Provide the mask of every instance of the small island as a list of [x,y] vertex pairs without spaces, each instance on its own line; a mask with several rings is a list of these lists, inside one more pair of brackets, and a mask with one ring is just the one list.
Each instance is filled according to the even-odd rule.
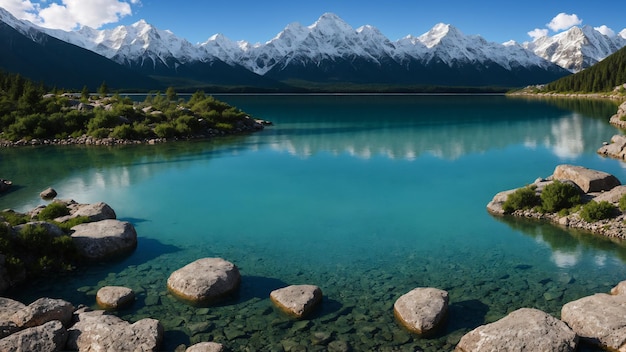
[[144,102],[136,102],[127,96],[123,97],[118,93],[111,94],[104,81],[97,94],[91,94],[85,87],[81,93],[72,93],[57,91],[48,92],[44,86],[23,78],[18,75],[0,73],[0,147],[30,145],[63,144],[105,145],[147,143],[152,144],[169,140],[207,138],[218,136],[247,133],[263,129],[269,122],[252,118],[244,112],[201,91],[197,91],[188,99],[181,99],[172,87],[168,88],[164,95],[159,92],[147,94]]

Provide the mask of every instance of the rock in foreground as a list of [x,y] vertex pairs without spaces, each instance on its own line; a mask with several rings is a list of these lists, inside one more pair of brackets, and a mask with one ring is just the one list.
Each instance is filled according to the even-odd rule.
[[321,301],[323,296],[320,288],[313,285],[294,285],[275,290],[270,293],[270,299],[277,307],[286,313],[297,318],[303,318],[310,314]]
[[78,321],[68,330],[69,334],[67,344],[68,349],[83,351],[158,351],[163,338],[164,331],[162,326],[158,320],[148,318],[140,320],[131,324],[115,316],[106,314],[104,311],[90,311],[78,313],[76,318]]
[[434,288],[416,288],[400,297],[394,304],[394,314],[400,323],[412,332],[422,335],[428,335],[434,333],[440,326],[446,316],[448,308],[448,294],[446,291]]
[[583,339],[602,348],[612,351],[626,351],[626,295],[622,294],[614,295],[600,293],[570,302],[564,305],[561,312],[561,319],[565,322]]
[[137,245],[137,234],[135,229],[131,223],[122,221],[109,219],[90,223],[81,224],[73,227],[71,236],[80,255],[92,260],[99,260],[127,253],[133,251]]
[[576,350],[578,337],[565,323],[540,310],[528,308],[522,308],[493,323],[481,326],[464,335],[456,347],[454,352],[487,351],[556,351],[563,352]]
[[0,351],[27,351],[50,352],[61,351],[65,350],[66,341],[68,337],[67,330],[60,321],[55,320],[46,323],[40,326],[31,327],[15,333],[0,340]]
[[238,268],[233,264],[221,258],[203,258],[195,261],[172,273],[167,281],[167,288],[176,296],[192,303],[207,303],[220,298],[232,292],[238,288],[241,278]]

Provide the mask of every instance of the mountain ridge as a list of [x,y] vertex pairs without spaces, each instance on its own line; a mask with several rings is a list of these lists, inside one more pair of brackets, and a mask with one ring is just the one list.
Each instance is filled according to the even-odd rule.
[[[563,39],[555,44],[548,39],[543,39],[543,45],[500,44],[488,41],[477,35],[466,35],[450,24],[439,23],[427,32],[417,37],[409,35],[396,41],[389,40],[375,26],[365,25],[355,29],[334,13],[325,13],[313,24],[304,26],[296,22],[289,24],[272,39],[264,43],[234,42],[220,34],[212,35],[204,43],[193,44],[169,31],[159,29],[142,20],[130,25],[101,30],[84,27],[77,31],[69,32],[40,28],[25,21],[17,20],[0,7],[0,19],[24,34],[40,31],[63,41],[94,52],[130,69],[159,79],[196,81],[200,85],[246,85],[276,89],[285,88],[285,82],[301,81],[304,89],[307,82],[315,83],[382,84],[456,86],[491,86],[510,87],[546,83],[567,75],[572,71],[571,67],[566,70],[543,57],[557,60],[569,55],[580,62],[580,68],[583,64],[597,62],[606,52],[626,45],[626,37],[622,42],[607,44],[606,38],[582,31],[584,35],[594,36],[594,40],[574,38],[580,42],[603,43],[603,51],[589,49],[589,45],[574,46],[577,52],[572,54],[571,44],[567,46],[571,54],[558,56],[554,54]],[[586,54],[590,59],[579,59]]]

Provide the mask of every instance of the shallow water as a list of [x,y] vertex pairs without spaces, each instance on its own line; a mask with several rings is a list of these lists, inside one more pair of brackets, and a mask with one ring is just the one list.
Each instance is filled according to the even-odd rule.
[[[274,121],[276,125],[253,135],[209,141],[180,142],[154,146],[21,148],[0,150],[1,176],[14,181],[15,191],[0,197],[0,208],[28,209],[42,202],[37,193],[52,185],[62,198],[72,198],[82,203],[105,201],[115,209],[120,219],[133,222],[139,234],[139,246],[131,256],[112,263],[101,263],[53,280],[43,279],[10,295],[27,303],[40,296],[62,297],[76,304],[94,306],[96,289],[105,285],[126,285],[139,294],[134,307],[118,314],[131,322],[148,316],[161,320],[166,329],[164,348],[210,340],[222,342],[234,350],[298,350],[298,345],[316,351],[347,344],[355,350],[451,350],[465,332],[522,307],[536,307],[558,317],[563,303],[597,292],[604,292],[626,278],[626,247],[621,243],[537,222],[491,217],[484,208],[495,193],[550,175],[557,164],[572,163],[609,172],[626,181],[623,163],[598,156],[594,151],[618,131],[607,122],[617,105],[599,101],[551,101],[516,99],[494,96],[337,96],[218,96],[259,118]],[[239,295],[220,305],[202,308],[188,306],[169,295],[165,283],[170,273],[196,259],[216,255],[237,264],[243,276]],[[394,320],[392,309],[395,299],[418,286],[438,287],[450,291],[450,313],[444,330],[428,340],[406,333]],[[276,311],[269,300],[269,292],[282,286],[304,283],[319,285],[325,295],[322,307],[309,320],[293,321]]]

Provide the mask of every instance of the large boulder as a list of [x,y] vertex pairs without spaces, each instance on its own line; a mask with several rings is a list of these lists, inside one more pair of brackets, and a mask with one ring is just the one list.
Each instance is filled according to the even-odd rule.
[[565,323],[540,310],[528,308],[522,308],[511,313],[496,322],[481,326],[471,331],[462,337],[455,349],[456,352],[493,351],[554,351],[563,352],[576,350],[578,342],[578,337]]
[[26,308],[26,307],[23,303],[7,298],[0,297],[0,339],[1,339],[19,330],[19,328],[11,318],[15,313]]
[[241,278],[238,268],[233,264],[221,258],[203,258],[195,261],[172,273],[167,281],[167,287],[174,295],[184,300],[194,303],[207,303],[226,295],[232,292],[238,288]]
[[447,314],[449,297],[446,291],[434,288],[416,288],[397,299],[394,305],[394,315],[400,323],[410,331],[422,335],[429,335],[435,332],[444,320]]
[[71,323],[74,306],[70,303],[61,299],[44,298],[40,298],[27,306],[23,309],[16,311],[10,318],[19,328],[28,328],[41,325],[54,320],[57,320],[67,326]]
[[275,290],[270,293],[270,299],[277,307],[286,313],[297,318],[304,318],[322,301],[322,292],[319,287],[312,285],[293,285]]
[[615,205],[618,205],[620,200],[622,196],[626,195],[626,185],[621,185],[614,188],[608,191],[604,192],[592,199],[597,202],[606,201]]
[[54,320],[46,323],[40,326],[32,327],[15,333],[4,338],[0,339],[0,351],[27,351],[52,352],[65,350],[68,334],[66,329],[61,322]]
[[137,233],[132,223],[109,219],[95,222],[80,224],[73,227],[71,236],[80,255],[92,260],[99,260],[128,253],[134,250],[137,245]]
[[96,301],[99,306],[105,309],[116,309],[123,308],[133,303],[135,299],[135,295],[133,290],[129,288],[117,286],[107,286],[100,288],[97,292],[96,297]]
[[619,180],[613,175],[600,171],[589,169],[581,166],[569,165],[557,165],[553,174],[553,179],[562,181],[566,180],[570,180],[577,184],[585,193],[607,191],[621,184]]
[[84,311],[76,314],[76,318],[77,322],[68,330],[69,334],[67,342],[67,348],[71,350],[88,351],[115,351],[119,352],[130,351],[158,351],[163,338],[164,331],[162,326],[158,320],[147,318],[143,319],[131,324],[115,316],[106,314],[104,311]]
[[614,295],[600,293],[594,295],[582,298],[568,303],[563,306],[561,312],[561,319],[565,322],[583,339],[591,343],[612,351],[626,351],[626,310],[626,295],[622,294]]

